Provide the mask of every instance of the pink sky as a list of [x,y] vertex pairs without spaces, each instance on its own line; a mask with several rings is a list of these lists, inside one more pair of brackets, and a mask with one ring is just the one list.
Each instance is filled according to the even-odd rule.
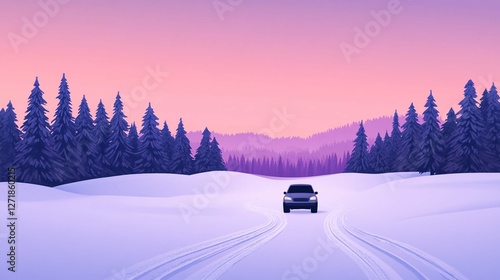
[[[352,55],[350,64],[339,47],[343,42],[354,45],[355,27],[363,29],[374,19],[371,11],[385,10],[391,1],[298,1],[244,1],[219,17],[212,1],[115,1],[90,1],[60,0],[58,11],[26,41],[16,46],[11,43],[12,33],[22,36],[23,16],[33,23],[33,17],[43,19],[43,10],[38,1],[10,1],[2,4],[2,11],[9,16],[0,17],[0,54],[0,107],[11,99],[22,120],[34,79],[38,75],[51,117],[57,103],[56,96],[62,73],[66,73],[71,92],[75,116],[82,94],[86,95],[93,113],[101,97],[110,116],[114,99],[119,90],[124,97],[129,122],[139,122],[150,101],[161,121],[166,120],[173,131],[181,116],[188,131],[200,130],[205,127],[221,133],[252,132],[272,132],[272,136],[306,136],[351,122],[391,114],[396,110],[405,114],[410,102],[414,102],[420,115],[431,88],[443,117],[452,105],[457,110],[467,79],[474,79],[479,96],[494,81],[500,82],[499,28],[500,20],[497,13],[500,3],[493,1],[481,1],[481,5],[473,1],[418,1],[400,0],[400,9],[360,53]],[[148,78],[148,70],[157,68],[170,74],[151,85],[144,97],[133,99],[133,91]],[[285,110],[293,116],[284,125],[276,119],[275,112]],[[41,0],[53,3],[57,0]]]

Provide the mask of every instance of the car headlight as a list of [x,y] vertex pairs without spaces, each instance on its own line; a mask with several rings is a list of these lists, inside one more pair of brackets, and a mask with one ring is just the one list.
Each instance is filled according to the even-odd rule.
[[315,201],[317,200],[317,197],[316,196],[312,196],[311,198],[310,196],[310,200]]
[[287,196],[286,197],[285,195],[284,200],[292,200],[292,198]]

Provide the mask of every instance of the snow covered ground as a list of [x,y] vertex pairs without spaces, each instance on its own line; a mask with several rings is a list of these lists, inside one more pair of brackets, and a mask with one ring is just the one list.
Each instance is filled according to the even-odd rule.
[[[214,172],[189,176],[166,174],[132,175],[86,181],[53,188],[17,183],[17,273],[7,271],[7,226],[0,226],[0,253],[3,260],[0,265],[0,279],[294,279],[500,279],[500,188],[500,174],[464,174],[429,176],[412,173],[395,173],[378,175],[342,174],[308,178],[278,179],[228,172]],[[282,194],[291,183],[311,183],[318,192],[319,210],[315,215],[306,210],[293,210],[288,215],[282,212]],[[7,183],[0,183],[0,223],[7,223]]]

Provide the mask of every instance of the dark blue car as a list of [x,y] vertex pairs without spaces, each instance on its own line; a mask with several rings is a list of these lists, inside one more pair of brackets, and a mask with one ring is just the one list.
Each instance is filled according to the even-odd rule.
[[283,199],[283,210],[285,213],[289,213],[291,209],[310,209],[312,213],[317,213],[318,205],[317,192],[314,191],[312,186],[308,184],[293,184],[289,186],[288,191],[284,192],[285,195]]

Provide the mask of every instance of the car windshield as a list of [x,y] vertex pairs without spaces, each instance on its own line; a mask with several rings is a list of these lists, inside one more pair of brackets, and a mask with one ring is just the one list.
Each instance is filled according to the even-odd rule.
[[314,192],[312,186],[310,185],[291,185],[288,190],[288,193],[312,193]]

